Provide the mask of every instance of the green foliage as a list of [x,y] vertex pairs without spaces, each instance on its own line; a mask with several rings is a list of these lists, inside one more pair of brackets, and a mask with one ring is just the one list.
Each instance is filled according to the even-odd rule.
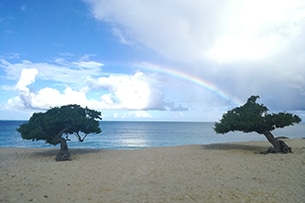
[[297,115],[293,115],[289,113],[283,113],[283,112],[276,114],[267,114],[268,108],[262,104],[255,103],[259,96],[251,96],[248,100],[243,106],[232,109],[225,113],[220,121],[215,123],[214,130],[218,133],[223,134],[232,131],[252,132],[256,132],[262,135],[264,131],[271,131],[277,128],[282,128],[291,125],[295,123],[299,123],[301,120]]
[[[82,108],[81,106],[73,104],[59,107],[55,107],[50,109],[44,113],[34,113],[28,122],[24,124],[20,125],[17,131],[20,132],[23,139],[40,140],[46,140],[47,143],[52,144],[58,144],[54,142],[54,138],[66,133],[67,137],[71,134],[75,134],[79,141],[83,141],[86,136],[91,133],[100,133],[99,121],[101,118],[101,113],[97,111],[86,108]],[[83,137],[80,136],[84,133]]]

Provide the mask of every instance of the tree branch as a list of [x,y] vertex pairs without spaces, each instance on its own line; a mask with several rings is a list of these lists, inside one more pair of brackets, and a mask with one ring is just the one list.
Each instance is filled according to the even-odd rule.
[[79,142],[83,142],[84,140],[88,134],[85,134],[83,138],[80,136],[78,132],[75,132],[75,135],[79,141]]
[[68,126],[68,127],[65,128],[56,134],[56,136],[54,136],[54,138],[52,140],[53,143],[56,144],[60,143],[60,139],[63,133],[69,129],[72,128]]

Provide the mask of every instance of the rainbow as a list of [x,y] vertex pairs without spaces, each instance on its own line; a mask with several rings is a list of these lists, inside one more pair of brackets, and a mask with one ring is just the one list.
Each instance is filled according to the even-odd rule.
[[230,95],[219,88],[213,84],[198,77],[170,68],[153,64],[145,62],[138,64],[135,66],[143,69],[147,69],[147,70],[165,74],[185,80],[196,84],[200,86],[217,95],[226,101],[230,102],[233,106],[238,106],[242,105],[242,102],[238,99]]

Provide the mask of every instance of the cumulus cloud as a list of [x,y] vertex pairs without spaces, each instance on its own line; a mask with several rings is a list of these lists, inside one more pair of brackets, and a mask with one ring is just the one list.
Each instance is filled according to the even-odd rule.
[[113,106],[117,106],[117,108],[128,109],[153,109],[164,110],[163,96],[162,92],[154,87],[154,81],[142,72],[138,72],[133,75],[112,75],[108,77],[101,77],[94,83],[94,88],[108,89],[109,93],[102,96],[102,101],[106,104]]
[[19,92],[19,96],[8,100],[8,104],[13,107],[15,106],[19,108],[47,109],[48,108],[61,105],[75,103],[86,105],[87,101],[86,97],[84,92],[78,91],[80,92],[74,91],[68,87],[65,89],[63,93],[56,89],[48,87],[43,88],[36,92],[32,91],[28,86],[35,82],[35,80],[39,72],[36,68],[29,69],[22,69],[20,77],[15,87],[15,89]]
[[[6,88],[18,91],[18,96],[9,98],[6,105],[11,108],[26,109],[47,109],[51,107],[69,104],[78,104],[92,108],[102,110],[133,110],[133,116],[144,118],[151,118],[150,114],[144,110],[187,110],[180,105],[176,105],[174,102],[166,103],[162,92],[158,86],[158,78],[139,71],[132,74],[118,74],[104,73],[99,69],[102,65],[102,63],[82,59],[74,62],[68,62],[63,59],[56,59],[55,65],[52,63],[33,63],[30,61],[25,61],[13,64],[3,60],[0,66],[6,70],[8,79],[12,79],[16,78],[19,72],[19,77],[14,88]],[[68,72],[62,77],[63,70]]]

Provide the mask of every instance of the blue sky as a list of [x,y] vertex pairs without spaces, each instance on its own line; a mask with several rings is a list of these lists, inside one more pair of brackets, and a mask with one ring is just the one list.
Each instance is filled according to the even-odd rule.
[[33,112],[44,111],[51,107],[74,103],[101,111],[105,120],[216,121],[228,110],[245,102],[250,95],[260,95],[259,102],[264,103],[272,112],[282,111],[293,112],[304,118],[305,100],[305,1],[267,0],[249,1],[245,0],[227,1],[213,1],[201,0],[185,1],[181,0],[151,1],[62,0],[47,1],[31,0],[0,1],[0,119],[28,119]]

